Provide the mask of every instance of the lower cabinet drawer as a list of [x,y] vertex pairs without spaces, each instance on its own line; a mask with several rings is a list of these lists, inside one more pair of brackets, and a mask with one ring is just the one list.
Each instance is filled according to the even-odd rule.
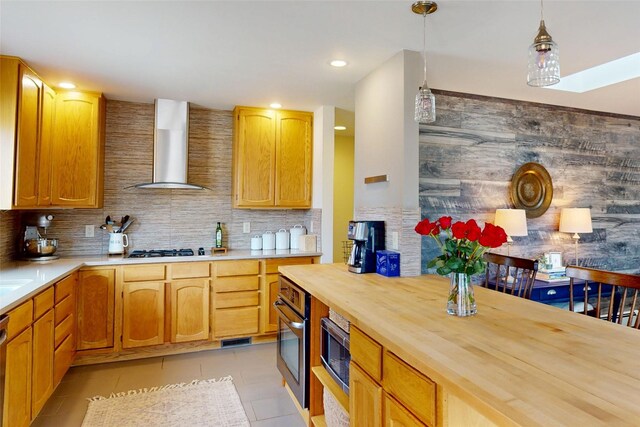
[[60,302],[56,304],[55,309],[55,324],[58,325],[65,319],[70,315],[75,312],[75,299],[72,294]]
[[58,303],[73,293],[77,278],[77,273],[73,273],[55,284],[55,302]]
[[382,346],[367,335],[355,327],[351,325],[350,334],[350,345],[351,359],[358,363],[374,380],[380,382],[382,378]]
[[242,292],[235,292],[217,293],[215,296],[215,309],[225,308],[240,307],[255,306],[259,305],[259,291],[244,291]]
[[190,263],[175,263],[171,265],[171,275],[172,279],[200,278],[206,278],[210,276],[210,265],[208,262],[206,263],[188,262]]
[[256,275],[260,273],[260,261],[256,260],[236,260],[232,261],[220,261],[214,263],[214,275],[217,277],[247,275]]
[[259,332],[259,307],[247,307],[243,308],[215,309],[214,314],[214,336],[219,337],[229,337],[255,334]]
[[259,289],[259,276],[239,276],[235,277],[231,277],[215,278],[213,282],[213,289],[217,292],[224,292],[247,291],[253,290],[256,291]]
[[383,357],[383,385],[385,390],[394,397],[421,420],[430,426],[436,426],[436,384],[428,378],[420,373],[400,359],[391,352],[385,351]]
[[33,299],[30,299],[8,313],[10,320],[7,326],[7,341],[9,341],[18,335],[24,330],[31,325],[33,318]]
[[75,354],[75,347],[74,336],[70,335],[65,339],[55,351],[54,358],[54,384],[59,384],[61,380],[73,362]]
[[148,264],[146,265],[125,266],[123,269],[123,278],[126,282],[149,281],[153,281],[164,280],[166,276],[166,268],[165,264]]
[[411,426],[422,427],[426,425],[421,422],[409,411],[405,408],[396,400],[384,391],[383,396],[383,417],[385,426]]
[[72,334],[74,326],[74,315],[73,313],[68,316],[59,324],[55,328],[55,348],[58,348],[65,339]]
[[34,320],[38,319],[54,306],[54,288],[53,286],[48,289],[42,292],[33,298],[34,304]]

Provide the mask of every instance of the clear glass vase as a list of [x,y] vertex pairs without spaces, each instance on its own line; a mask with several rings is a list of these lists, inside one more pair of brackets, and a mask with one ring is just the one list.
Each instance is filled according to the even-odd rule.
[[447,313],[451,315],[460,316],[471,316],[476,314],[477,310],[473,287],[470,276],[463,273],[451,273],[450,278],[451,278],[449,294],[447,304]]

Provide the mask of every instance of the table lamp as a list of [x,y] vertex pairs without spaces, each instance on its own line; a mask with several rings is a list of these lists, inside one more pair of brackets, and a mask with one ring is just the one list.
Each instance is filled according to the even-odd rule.
[[567,233],[574,233],[572,237],[575,242],[575,265],[578,266],[578,241],[581,237],[577,233],[593,233],[592,224],[590,212],[590,208],[561,208],[560,218],[559,231]]
[[507,255],[510,256],[510,247],[513,242],[512,236],[527,236],[528,232],[526,218],[526,212],[522,209],[497,209],[495,216],[494,225],[502,227],[507,235]]

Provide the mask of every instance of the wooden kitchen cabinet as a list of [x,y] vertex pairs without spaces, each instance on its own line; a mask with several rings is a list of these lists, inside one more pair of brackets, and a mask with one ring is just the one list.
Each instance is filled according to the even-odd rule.
[[[383,421],[385,426],[437,426],[437,386],[432,380],[419,372],[352,324],[350,330],[350,350],[351,354],[350,373],[350,414],[352,425],[361,426]],[[381,397],[384,389],[384,403]]]
[[184,342],[209,339],[209,279],[196,278],[192,279],[177,280],[171,283],[171,343]]
[[210,327],[209,317],[210,295],[210,262],[185,262],[180,263],[132,265],[124,266],[122,273],[122,348],[130,348],[170,343],[181,343],[208,339]]
[[40,126],[40,137],[39,158],[38,163],[39,167],[38,172],[38,198],[37,205],[42,207],[51,205],[51,154],[55,115],[56,93],[43,82],[42,105],[42,110]]
[[278,315],[273,304],[277,298],[280,273],[278,273],[278,267],[285,265],[295,265],[312,264],[317,261],[315,257],[292,257],[290,258],[278,258],[266,259],[264,263],[265,267],[264,276],[264,291],[262,294],[263,332],[268,333],[277,331],[278,325],[277,323]]
[[6,349],[6,369],[4,400],[3,415],[3,427],[18,427],[29,426],[31,419],[32,373],[32,328],[29,327],[8,343]]
[[298,208],[307,209],[311,207],[313,118],[313,113],[290,111],[277,111],[247,107],[236,107],[234,111],[233,180],[233,206],[237,208]]
[[300,208],[311,208],[312,171],[312,131],[313,113],[282,111],[277,113],[276,153],[275,206],[279,207]]
[[382,387],[378,384],[363,371],[353,361],[350,363],[349,376],[349,413],[352,427],[380,427],[382,424]]
[[421,422],[409,411],[401,405],[401,404],[384,391],[383,396],[383,409],[384,427],[425,427],[425,425]]
[[129,348],[161,344],[164,342],[165,306],[165,282],[125,282],[123,286],[123,315],[122,348]]
[[28,426],[41,410],[73,362],[75,355],[75,310],[77,273],[72,273],[9,312],[8,342],[6,364],[4,412],[3,426]]
[[105,116],[104,98],[99,93],[63,92],[58,94],[45,84],[29,66],[18,58],[2,56],[0,66],[0,210],[51,207],[92,208],[101,207],[103,195],[103,175]]
[[43,86],[41,81],[25,64],[19,64],[19,71],[18,105],[17,124],[15,180],[15,207],[32,207],[37,205],[38,195],[38,170],[39,150],[40,141],[39,136]]
[[53,304],[51,304],[45,314],[33,323],[33,355],[31,416],[35,418],[53,392],[55,386],[53,374],[54,364],[55,338],[55,326]]
[[260,260],[239,260],[237,261],[221,261],[213,263],[213,281],[212,290],[211,325],[212,335],[216,338],[236,337],[259,334],[260,330]]
[[0,209],[4,210],[36,207],[38,200],[38,172],[40,141],[40,121],[43,97],[43,83],[36,73],[18,58],[2,56],[0,60],[0,194]]
[[58,385],[70,367],[74,360],[76,352],[77,298],[78,273],[75,272],[56,283],[54,287],[55,291],[55,305],[54,310],[55,330],[54,341],[55,349],[54,354],[53,377],[54,387]]
[[77,318],[78,327],[77,350],[83,350],[114,347],[114,318],[115,296],[115,269],[111,268],[101,269],[81,270],[79,276]]
[[60,92],[56,98],[55,127],[51,145],[51,204],[55,206],[93,208],[102,207],[103,191],[105,104],[102,94],[74,92]]

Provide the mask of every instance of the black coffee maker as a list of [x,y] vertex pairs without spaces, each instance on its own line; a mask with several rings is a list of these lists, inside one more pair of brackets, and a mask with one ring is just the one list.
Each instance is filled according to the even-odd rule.
[[367,273],[376,271],[376,251],[385,249],[385,228],[384,221],[349,221],[348,239],[352,240],[353,244],[350,256],[348,262],[348,271],[356,273]]

